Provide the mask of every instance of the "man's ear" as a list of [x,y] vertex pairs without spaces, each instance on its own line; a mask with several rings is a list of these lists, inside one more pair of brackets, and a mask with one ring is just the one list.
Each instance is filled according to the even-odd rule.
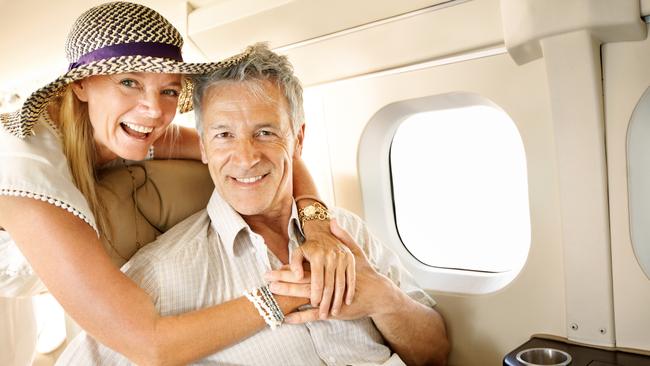
[[207,156],[205,152],[203,141],[203,137],[201,136],[199,136],[199,141],[201,156],[201,160],[204,164],[208,164],[208,161]]
[[84,80],[79,80],[81,81],[76,81],[71,84],[73,91],[78,99],[83,102],[87,102],[88,100],[87,89],[86,89],[84,84]]
[[301,157],[303,144],[305,127],[305,123],[303,123],[300,128],[298,133],[296,137],[296,145],[294,151],[294,157],[299,158],[297,157]]

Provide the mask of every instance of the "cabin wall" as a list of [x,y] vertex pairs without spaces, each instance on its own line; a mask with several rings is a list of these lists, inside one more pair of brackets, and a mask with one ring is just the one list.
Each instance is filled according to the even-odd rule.
[[[627,144],[627,135],[631,116],[639,100],[650,84],[650,40],[646,39],[642,41],[607,44],[603,46],[603,76],[605,107],[607,152],[608,158],[610,210],[615,317],[617,346],[650,351],[650,316],[648,312],[650,301],[650,280],[642,270],[634,254],[630,232],[630,217],[628,195]],[[637,243],[637,245],[648,245],[648,243]]]
[[[527,263],[512,283],[497,292],[483,295],[457,293],[441,293],[431,289],[447,322],[453,346],[450,365],[498,365],[504,355],[536,333],[566,337],[564,270],[556,157],[551,108],[544,60],[538,60],[519,67],[504,50],[491,56],[463,60],[463,55],[471,55],[477,50],[503,48],[499,10],[499,1],[471,1],[387,24],[286,50],[301,78],[316,85],[307,86],[307,93],[318,94],[321,102],[329,147],[335,203],[363,216],[364,212],[357,157],[362,133],[368,122],[378,110],[393,102],[430,95],[439,95],[459,91],[475,93],[492,100],[513,119],[523,139],[527,158],[532,231],[531,246]],[[412,65],[415,71],[404,71],[395,65]],[[432,66],[417,66],[432,60],[442,61]],[[424,161],[414,162],[426,169],[426,151]],[[351,67],[361,57],[358,70]],[[309,120],[306,136],[309,138]],[[402,243],[386,243],[398,246]]]

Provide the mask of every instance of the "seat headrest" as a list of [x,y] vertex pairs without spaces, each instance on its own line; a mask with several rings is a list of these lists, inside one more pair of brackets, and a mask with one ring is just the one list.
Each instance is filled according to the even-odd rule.
[[206,207],[214,188],[207,166],[198,161],[182,160],[152,160],[125,167],[112,168],[101,171],[98,183],[98,193],[106,208],[111,229],[110,243],[104,240],[106,248],[114,262],[120,267],[141,247],[153,241],[156,237],[187,217]]

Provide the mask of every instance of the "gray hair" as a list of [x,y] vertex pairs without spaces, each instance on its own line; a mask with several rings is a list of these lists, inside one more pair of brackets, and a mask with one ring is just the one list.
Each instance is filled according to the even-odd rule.
[[275,83],[287,100],[292,131],[295,136],[304,122],[304,114],[301,83],[293,72],[293,68],[286,56],[279,55],[270,50],[266,43],[256,43],[245,50],[250,54],[245,59],[228,67],[220,69],[206,75],[193,76],[192,80],[194,84],[193,100],[196,128],[202,136],[202,101],[207,91],[212,87],[223,82],[244,82],[255,95],[262,98],[267,97],[262,93],[261,82],[267,80]]

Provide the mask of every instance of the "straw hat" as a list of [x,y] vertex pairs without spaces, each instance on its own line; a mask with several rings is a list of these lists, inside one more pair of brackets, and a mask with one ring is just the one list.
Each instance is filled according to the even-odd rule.
[[[93,7],[81,15],[74,24],[67,38],[65,48],[67,58],[70,64],[67,72],[52,82],[32,93],[17,112],[0,114],[0,125],[15,136],[22,138],[33,134],[33,127],[41,114],[51,100],[62,92],[69,83],[94,75],[106,75],[130,72],[141,72],[195,74],[203,74],[237,63],[246,58],[248,54],[241,54],[217,63],[186,63],[182,61],[181,50],[183,43],[181,35],[165,18],[155,11],[142,5],[125,2],[112,2]],[[179,111],[184,112],[192,110],[191,99],[192,84],[186,80],[179,98]]]

